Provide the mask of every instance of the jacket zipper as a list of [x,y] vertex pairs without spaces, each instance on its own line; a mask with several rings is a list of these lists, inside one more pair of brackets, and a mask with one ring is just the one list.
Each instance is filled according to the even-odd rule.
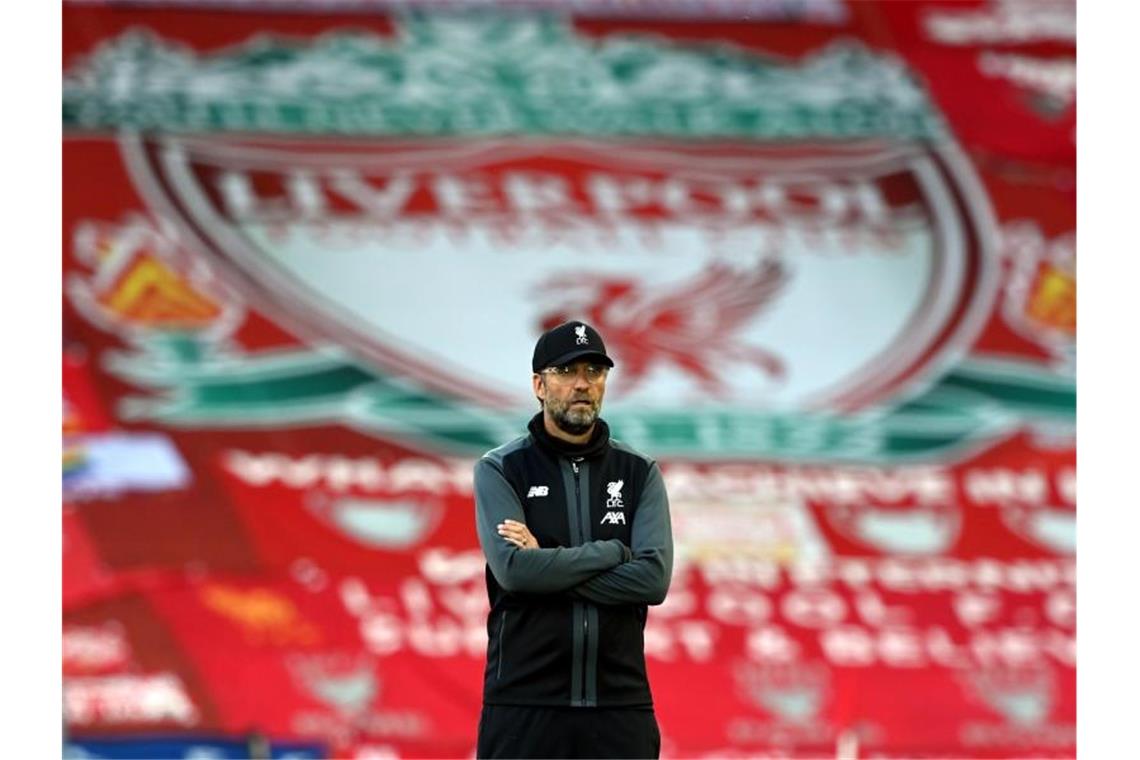
[[505,623],[507,615],[507,611],[503,609],[500,622],[499,653],[496,678],[501,680],[502,664],[504,653]]
[[[587,607],[583,602],[583,627],[582,686],[583,690],[582,695],[583,703],[587,698],[586,689],[588,665],[589,639],[589,616]],[[581,499],[579,475],[580,471],[578,461],[571,461],[575,479],[575,495],[576,507],[581,517]],[[579,543],[584,545],[586,532],[584,520],[579,520]]]

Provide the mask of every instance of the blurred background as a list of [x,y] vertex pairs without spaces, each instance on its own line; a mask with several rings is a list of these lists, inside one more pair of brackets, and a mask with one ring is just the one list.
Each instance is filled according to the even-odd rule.
[[616,360],[603,413],[616,436],[660,460],[670,496],[678,563],[667,603],[650,611],[646,653],[666,757],[1075,757],[1075,6],[1070,1],[862,2],[835,0],[457,2],[158,1],[63,3],[63,713],[65,757],[473,757],[486,643],[483,562],[473,527],[471,465],[482,452],[516,436],[535,409],[528,378],[532,343],[545,328],[571,317],[597,326]]

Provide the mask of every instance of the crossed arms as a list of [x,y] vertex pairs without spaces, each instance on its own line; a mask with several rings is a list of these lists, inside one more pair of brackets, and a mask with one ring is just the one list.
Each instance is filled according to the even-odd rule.
[[599,604],[660,604],[664,599],[671,579],[673,549],[667,497],[659,468],[653,463],[632,524],[630,547],[617,539],[591,541],[575,547],[534,548],[537,544],[525,526],[525,516],[517,495],[494,462],[485,458],[476,463],[474,475],[477,533],[491,572],[503,589],[509,592],[540,593],[566,593],[575,598]]

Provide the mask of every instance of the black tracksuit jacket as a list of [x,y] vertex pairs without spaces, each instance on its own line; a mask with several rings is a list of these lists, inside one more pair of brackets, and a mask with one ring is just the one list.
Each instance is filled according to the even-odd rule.
[[[599,419],[589,443],[574,447],[547,434],[541,413],[530,421],[528,434],[485,454],[476,464],[474,474],[477,532],[487,561],[486,582],[490,604],[484,704],[593,707],[651,707],[652,699],[646,674],[643,635],[648,605],[660,604],[665,598],[672,572],[673,546],[667,498],[659,466],[651,459],[610,438],[607,425]],[[508,517],[525,523],[538,542],[539,549],[520,549],[499,536],[495,527]]]

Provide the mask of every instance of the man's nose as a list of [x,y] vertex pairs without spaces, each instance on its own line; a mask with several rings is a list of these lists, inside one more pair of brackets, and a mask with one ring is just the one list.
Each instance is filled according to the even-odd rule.
[[589,389],[591,384],[587,376],[587,372],[583,369],[581,369],[574,374],[574,389]]

